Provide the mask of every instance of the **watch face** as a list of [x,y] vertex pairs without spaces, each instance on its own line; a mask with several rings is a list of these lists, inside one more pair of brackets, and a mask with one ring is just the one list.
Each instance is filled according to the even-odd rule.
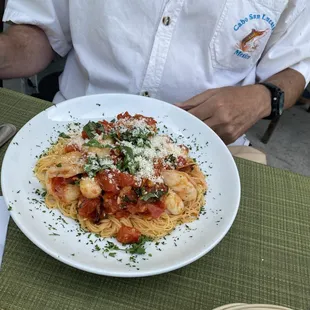
[[279,101],[278,99],[279,105],[279,115],[283,115],[282,114],[284,110],[284,103],[285,99],[284,92],[281,91],[279,94]]

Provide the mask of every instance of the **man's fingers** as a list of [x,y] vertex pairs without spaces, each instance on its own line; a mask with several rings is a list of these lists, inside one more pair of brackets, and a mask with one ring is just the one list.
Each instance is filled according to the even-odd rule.
[[213,96],[216,91],[216,89],[211,89],[209,90],[204,92],[182,103],[178,103],[175,105],[185,110],[189,110],[194,108],[206,101]]
[[204,121],[210,119],[210,117],[213,123],[214,116],[216,112],[217,106],[217,102],[210,97],[208,101],[203,103],[188,110],[188,112],[192,114],[198,118]]

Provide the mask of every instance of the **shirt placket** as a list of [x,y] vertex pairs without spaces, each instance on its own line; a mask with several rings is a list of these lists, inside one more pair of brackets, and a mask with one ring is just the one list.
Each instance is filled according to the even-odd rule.
[[161,17],[161,21],[158,26],[154,41],[153,46],[151,53],[145,76],[142,84],[141,91],[141,95],[146,96],[152,97],[156,97],[157,92],[160,86],[162,77],[170,46],[173,34],[181,11],[185,0],[170,0],[166,5],[163,12]]

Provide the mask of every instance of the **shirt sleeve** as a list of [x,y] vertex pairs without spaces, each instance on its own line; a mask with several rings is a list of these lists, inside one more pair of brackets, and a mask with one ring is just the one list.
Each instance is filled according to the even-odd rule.
[[275,74],[287,68],[291,68],[301,73],[304,77],[307,85],[310,80],[310,25],[309,21],[310,15],[310,6],[307,2],[309,0],[293,0],[289,2],[288,6],[282,15],[271,37],[268,42],[267,46],[259,63],[256,72],[258,81],[263,81]]
[[51,45],[55,52],[61,56],[65,56],[69,52],[72,46],[70,30],[69,9],[69,0],[8,0],[3,19],[4,22],[11,22],[17,24],[25,24],[38,26],[40,28],[45,32]]

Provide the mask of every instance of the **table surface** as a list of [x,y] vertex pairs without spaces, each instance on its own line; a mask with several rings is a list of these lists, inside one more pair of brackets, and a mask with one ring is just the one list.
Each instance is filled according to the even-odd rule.
[[[167,274],[147,278],[133,279],[124,279],[99,276],[74,269],[50,257],[29,241],[11,220],[9,227],[7,241],[0,278],[0,309],[161,309],[211,309],[229,303],[269,303],[305,310],[310,310],[310,179],[296,174],[238,159],[237,164],[241,178],[242,195],[239,213],[229,233],[215,249],[191,265]],[[31,118],[52,104],[4,89],[0,89],[0,123],[12,123],[20,128]],[[6,149],[7,145],[0,149],[0,167]]]

